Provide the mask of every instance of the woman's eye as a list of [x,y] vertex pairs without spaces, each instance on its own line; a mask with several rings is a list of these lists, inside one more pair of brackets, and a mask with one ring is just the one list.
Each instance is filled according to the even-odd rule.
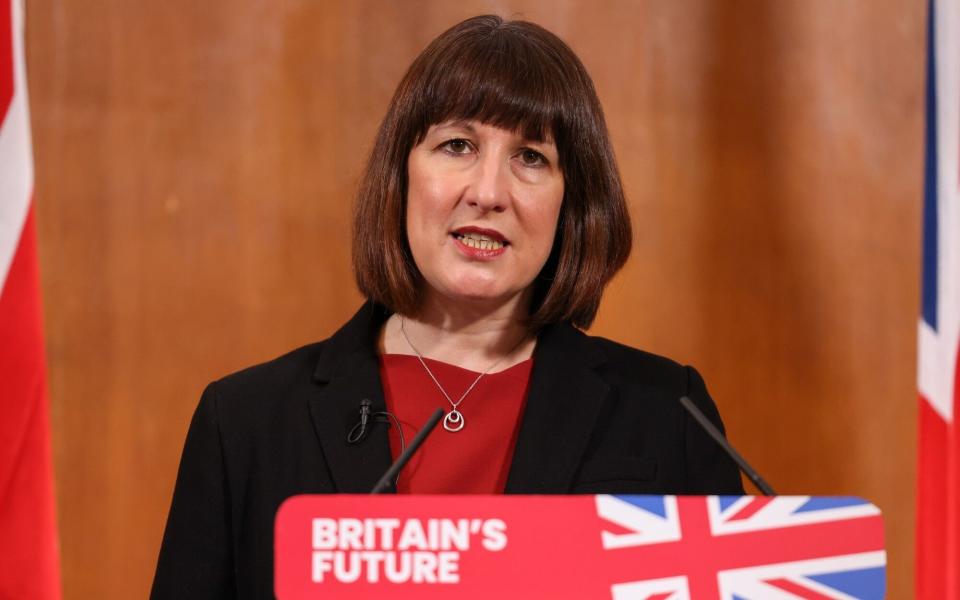
[[531,149],[523,149],[520,154],[520,159],[525,166],[534,167],[545,166],[547,162],[546,158],[540,153]]
[[441,147],[451,154],[467,154],[470,150],[470,143],[463,139],[452,139],[445,142]]

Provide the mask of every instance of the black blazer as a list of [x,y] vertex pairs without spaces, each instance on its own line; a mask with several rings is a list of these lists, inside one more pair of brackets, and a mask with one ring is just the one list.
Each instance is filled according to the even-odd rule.
[[[151,596],[155,600],[273,598],[273,524],[275,511],[288,496],[305,493],[367,493],[392,462],[385,424],[378,424],[360,445],[347,445],[346,434],[358,419],[360,399],[371,399],[374,411],[385,410],[375,340],[388,313],[369,302],[333,337],[211,383],[204,392],[187,435]],[[720,427],[720,417],[697,371],[663,358],[583,333],[566,324],[546,327],[538,337],[526,406],[505,492],[535,494],[601,493],[698,494],[743,494],[737,467],[689,417],[676,399],[686,393]]]

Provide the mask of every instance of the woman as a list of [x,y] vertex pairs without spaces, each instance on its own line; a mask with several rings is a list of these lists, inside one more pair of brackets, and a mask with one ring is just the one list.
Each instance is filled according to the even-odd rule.
[[[743,493],[737,469],[685,413],[676,398],[688,394],[719,426],[719,415],[694,369],[579,331],[592,323],[605,285],[626,260],[630,247],[629,216],[599,103],[583,64],[558,37],[533,24],[483,16],[463,21],[434,40],[413,63],[398,88],[379,131],[363,182],[355,215],[354,266],[359,287],[370,301],[333,337],[212,383],[204,392],[188,434],[153,590],[153,598],[269,598],[272,593],[272,530],[275,511],[287,496],[304,493],[367,493],[409,437],[438,405],[447,411],[444,421],[399,479],[400,493]],[[403,427],[389,426],[385,417],[399,419]]]

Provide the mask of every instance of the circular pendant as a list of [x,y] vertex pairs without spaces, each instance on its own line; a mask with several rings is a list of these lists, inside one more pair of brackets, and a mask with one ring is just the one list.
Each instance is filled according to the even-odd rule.
[[461,430],[465,424],[463,415],[458,410],[454,409],[447,413],[443,420],[443,425],[446,430],[452,432],[456,432]]

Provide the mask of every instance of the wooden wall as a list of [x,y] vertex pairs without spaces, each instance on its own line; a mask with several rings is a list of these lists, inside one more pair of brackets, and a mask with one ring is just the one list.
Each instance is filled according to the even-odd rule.
[[697,365],[726,416],[730,437],[782,493],[862,494],[887,513],[891,598],[911,596],[915,437],[915,326],[918,310],[925,20],[925,3],[905,0],[656,0],[629,2],[513,1],[424,2],[283,0],[129,2],[125,0],[31,0],[28,4],[28,49],[37,168],[36,184],[65,592],[66,599],[146,597],[188,419],[206,381],[330,334],[360,303],[349,272],[349,211],[359,170],[393,88],[411,59],[431,38],[462,18],[487,11],[535,20],[568,40],[590,69],[605,107],[636,223],[635,255],[609,290],[595,332]]

